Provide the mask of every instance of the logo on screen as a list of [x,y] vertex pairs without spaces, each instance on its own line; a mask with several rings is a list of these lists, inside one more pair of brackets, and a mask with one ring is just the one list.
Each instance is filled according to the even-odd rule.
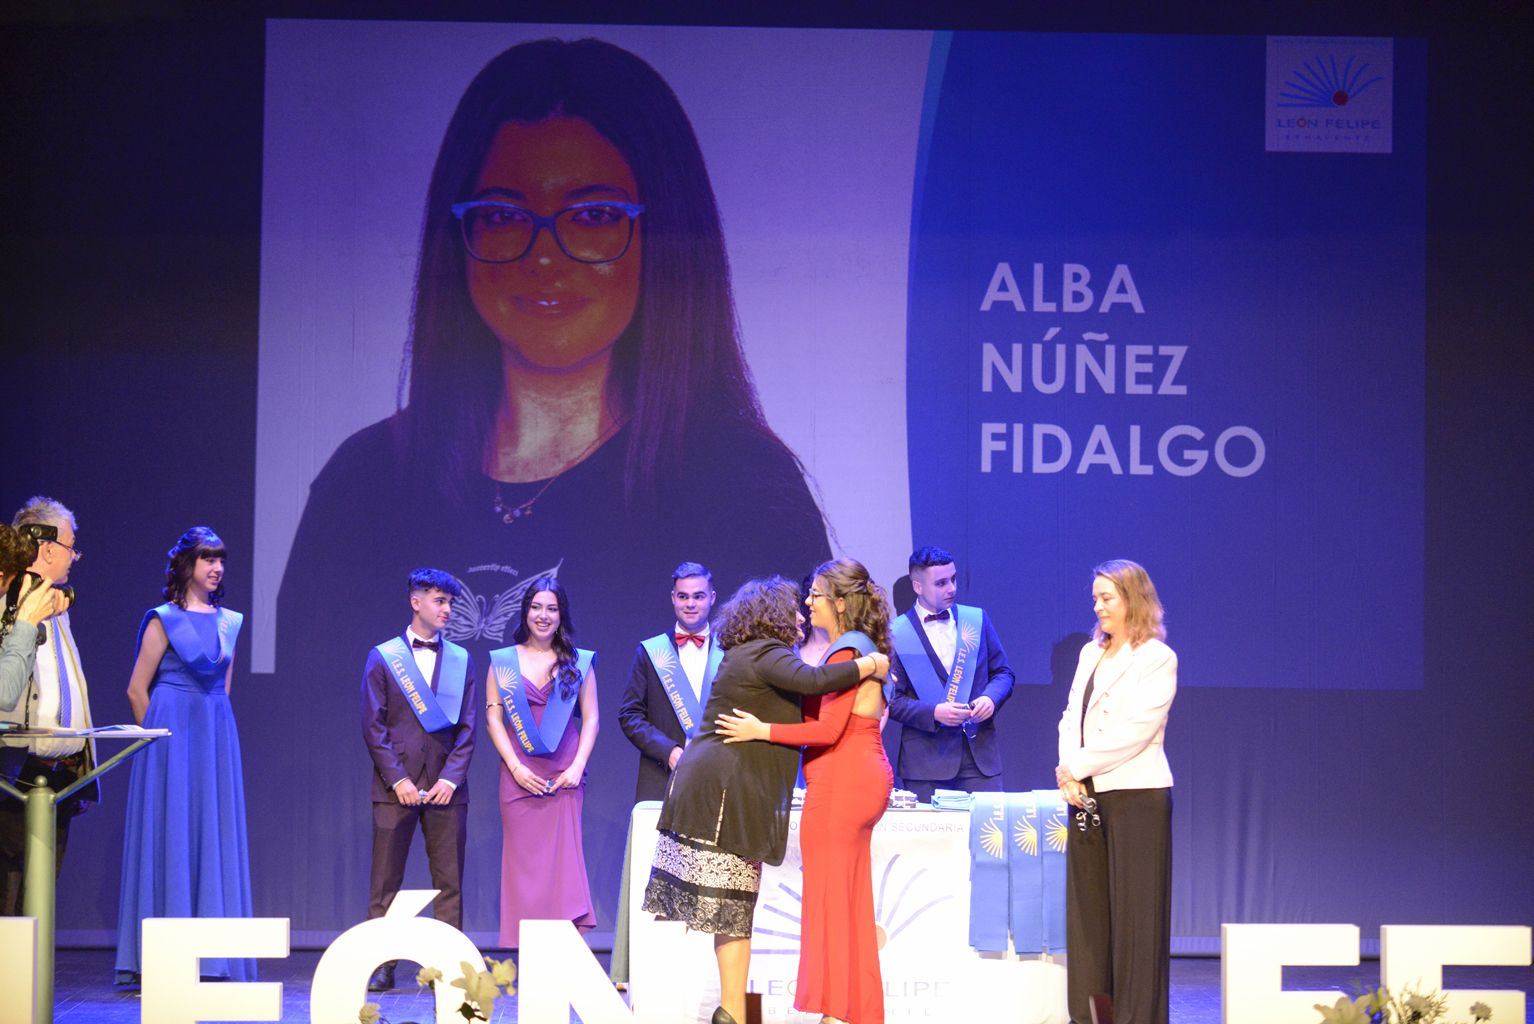
[[1384,76],[1377,71],[1374,65],[1356,54],[1346,56],[1339,65],[1338,54],[1318,55],[1291,72],[1280,91],[1279,107],[1341,108],[1384,81]]
[[1266,149],[1271,152],[1327,152],[1388,153],[1392,151],[1394,50],[1392,39],[1346,38],[1269,37],[1267,41]]

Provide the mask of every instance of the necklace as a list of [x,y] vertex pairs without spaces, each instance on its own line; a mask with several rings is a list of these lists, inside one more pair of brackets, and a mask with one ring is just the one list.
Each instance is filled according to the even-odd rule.
[[504,524],[510,525],[531,515],[536,502],[548,491],[550,487],[568,471],[581,463],[599,446],[614,435],[620,427],[615,426],[607,431],[600,433],[597,438],[572,460],[547,480],[532,497],[516,505],[507,505],[502,494],[502,481],[495,481],[495,491],[492,509]]

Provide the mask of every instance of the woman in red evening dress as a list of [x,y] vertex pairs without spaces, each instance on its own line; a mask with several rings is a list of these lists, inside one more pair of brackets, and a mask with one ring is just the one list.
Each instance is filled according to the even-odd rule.
[[[873,830],[885,811],[893,780],[880,735],[885,703],[879,680],[867,680],[850,690],[805,699],[803,725],[766,724],[745,711],[719,717],[716,724],[728,743],[761,740],[805,748],[803,768],[807,787],[800,828],[803,875],[801,949],[794,1006],[802,1012],[820,1013],[823,1024],[884,1024],[883,989],[874,907],[870,848]],[[824,664],[848,660],[877,650],[889,653],[888,598],[860,563],[846,558],[821,564],[806,600],[812,625],[824,629],[832,640]]]

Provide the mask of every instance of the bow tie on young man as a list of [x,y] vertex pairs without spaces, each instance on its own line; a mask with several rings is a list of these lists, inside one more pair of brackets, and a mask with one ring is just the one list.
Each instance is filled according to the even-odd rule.
[[923,623],[938,621],[947,621],[950,616],[949,610],[945,609],[940,611],[923,615],[922,619]]
[[416,638],[412,638],[412,649],[423,649],[431,651],[439,654],[441,645],[440,640],[433,640],[429,641]]
[[704,647],[706,643],[706,637],[701,634],[679,631],[674,634],[676,645],[680,648],[689,643],[694,643],[700,648]]

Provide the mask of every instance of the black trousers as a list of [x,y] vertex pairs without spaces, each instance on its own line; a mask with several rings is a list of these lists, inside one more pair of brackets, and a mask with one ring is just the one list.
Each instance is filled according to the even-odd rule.
[[1067,854],[1067,970],[1068,1006],[1072,1024],[1091,1024],[1090,998],[1104,992],[1113,998],[1115,1024],[1168,1024],[1171,862],[1171,790],[1159,788],[1095,793],[1101,823],[1080,831],[1076,810],[1071,808]]
[[461,884],[465,859],[467,808],[466,802],[408,807],[395,803],[377,802],[372,805],[374,826],[369,905],[369,919],[382,917],[402,884],[409,850],[418,822],[422,831],[432,884],[440,892],[433,902],[434,917],[461,930],[462,903]]
[[[26,804],[6,795],[0,797],[0,917],[22,916],[24,899],[24,868],[26,845]],[[37,775],[46,776],[50,787],[57,791],[72,785],[83,773],[83,756],[76,755],[64,764],[50,765],[29,755],[14,785],[24,792],[30,791]],[[85,806],[81,793],[77,793],[56,806],[55,872],[61,872],[72,820]],[[87,786],[84,791],[92,792],[92,786]]]

